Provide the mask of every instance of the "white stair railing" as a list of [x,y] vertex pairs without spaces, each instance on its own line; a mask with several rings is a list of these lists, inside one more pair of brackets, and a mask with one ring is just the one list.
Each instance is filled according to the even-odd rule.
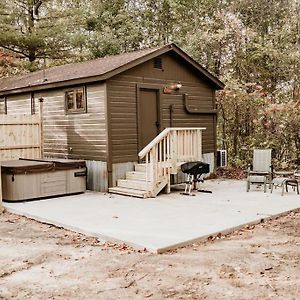
[[145,161],[146,169],[146,174],[147,190],[152,196],[156,196],[161,186],[167,184],[169,191],[170,181],[170,174],[177,174],[178,170],[178,166],[182,163],[192,161],[197,161],[202,159],[202,131],[207,128],[166,128],[142,150],[140,151],[138,155],[140,159]]

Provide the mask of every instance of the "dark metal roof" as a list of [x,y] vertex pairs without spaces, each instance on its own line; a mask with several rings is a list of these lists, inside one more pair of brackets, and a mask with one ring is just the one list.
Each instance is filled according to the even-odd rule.
[[222,89],[225,85],[200,65],[174,44],[170,44],[165,46],[138,51],[131,52],[113,56],[108,56],[103,58],[77,63],[68,64],[50,68],[45,70],[38,71],[19,76],[0,79],[0,95],[20,93],[46,89],[56,87],[92,82],[101,80],[105,80],[157,56],[161,55],[170,51],[174,51],[175,52],[195,68],[200,74],[203,77],[217,89]]

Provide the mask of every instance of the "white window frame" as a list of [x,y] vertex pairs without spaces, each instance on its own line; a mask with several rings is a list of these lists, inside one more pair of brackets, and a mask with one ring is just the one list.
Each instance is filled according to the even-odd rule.
[[[71,89],[65,90],[65,108],[66,114],[75,114],[86,113],[87,111],[87,105],[86,88],[83,86],[79,87],[76,87]],[[77,102],[78,100],[76,96],[78,91],[82,92],[83,103],[83,107],[77,108]],[[73,100],[74,106],[73,108],[69,108],[68,106],[68,102],[67,98],[69,93],[73,93]]]

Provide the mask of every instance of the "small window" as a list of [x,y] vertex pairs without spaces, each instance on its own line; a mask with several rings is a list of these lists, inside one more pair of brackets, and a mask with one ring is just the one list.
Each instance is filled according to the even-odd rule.
[[86,108],[85,89],[83,88],[77,88],[75,89],[66,91],[65,96],[66,108],[66,112],[69,113],[82,113],[86,112]]
[[0,114],[7,114],[7,104],[6,97],[2,97],[1,99],[0,97]]
[[154,67],[155,69],[159,69],[162,70],[162,59],[158,57],[159,58],[154,58]]

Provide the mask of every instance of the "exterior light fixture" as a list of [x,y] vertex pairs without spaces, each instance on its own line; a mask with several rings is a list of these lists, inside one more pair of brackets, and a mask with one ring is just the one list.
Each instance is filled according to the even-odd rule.
[[164,87],[163,92],[163,93],[167,94],[171,94],[173,91],[177,91],[181,89],[182,88],[182,84],[180,83],[173,83],[168,86]]

